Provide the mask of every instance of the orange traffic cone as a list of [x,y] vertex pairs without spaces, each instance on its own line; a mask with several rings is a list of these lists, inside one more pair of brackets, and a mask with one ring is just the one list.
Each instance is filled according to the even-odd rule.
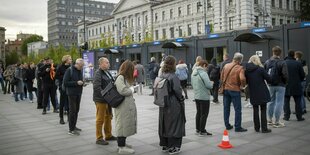
[[230,144],[229,140],[228,131],[226,130],[224,130],[223,137],[221,144],[220,144],[217,146],[223,149],[227,149],[232,148],[234,147]]

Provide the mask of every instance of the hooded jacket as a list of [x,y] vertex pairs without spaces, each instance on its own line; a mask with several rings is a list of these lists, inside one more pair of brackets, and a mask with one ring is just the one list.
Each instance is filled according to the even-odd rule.
[[[265,82],[265,79],[268,83],[271,79],[271,78],[267,73],[264,68],[256,65],[252,63],[247,63],[245,66],[245,74],[247,83],[249,87],[250,96],[250,100],[252,105],[261,105],[265,104],[270,101],[270,95],[269,91]],[[260,87],[259,88],[259,89],[256,88]]]
[[176,73],[177,77],[181,80],[186,80],[188,77],[188,69],[186,64],[184,63],[182,64],[178,64],[176,67]]
[[210,88],[211,90],[213,86],[213,82],[211,82],[207,73],[202,67],[199,66],[194,69],[192,74],[191,76],[192,84],[194,91],[195,96],[194,94],[195,99],[200,100],[210,100]]

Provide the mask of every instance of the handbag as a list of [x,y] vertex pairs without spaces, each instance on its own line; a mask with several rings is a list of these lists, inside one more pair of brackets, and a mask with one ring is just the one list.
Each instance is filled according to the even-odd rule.
[[101,94],[103,98],[112,108],[116,108],[124,101],[125,97],[123,96],[118,92],[116,87],[113,81],[111,81],[101,92]]
[[224,88],[227,80],[232,70],[237,64],[235,64],[230,70],[227,75],[226,79],[222,82],[221,82],[218,93],[221,94],[225,93],[224,92]]
[[11,81],[10,82],[11,85],[17,85],[18,81],[19,80],[15,77],[12,77]]
[[133,77],[136,78],[137,78],[139,74],[138,75],[138,70],[136,69],[134,69]]

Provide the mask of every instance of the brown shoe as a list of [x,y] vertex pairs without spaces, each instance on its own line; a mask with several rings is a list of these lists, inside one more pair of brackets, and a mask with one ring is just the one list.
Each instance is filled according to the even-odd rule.
[[102,139],[101,140],[97,140],[96,143],[96,144],[101,145],[106,145],[110,144],[106,141]]

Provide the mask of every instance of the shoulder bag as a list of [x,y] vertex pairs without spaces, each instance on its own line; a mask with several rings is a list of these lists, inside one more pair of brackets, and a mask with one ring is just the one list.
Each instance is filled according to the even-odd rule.
[[235,64],[230,70],[227,75],[226,79],[222,82],[221,82],[218,93],[221,94],[225,93],[224,92],[225,85],[228,78],[232,70],[237,64]]

